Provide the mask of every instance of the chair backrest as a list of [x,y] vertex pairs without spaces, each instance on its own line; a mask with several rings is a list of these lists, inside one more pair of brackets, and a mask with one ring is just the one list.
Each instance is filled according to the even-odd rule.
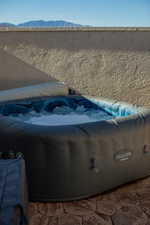
[[24,160],[21,156],[17,157],[15,157],[11,153],[10,157],[6,158],[7,154],[3,154],[4,157],[1,157],[0,162],[0,225],[24,225],[28,224],[27,217],[27,189],[25,171],[25,164]]

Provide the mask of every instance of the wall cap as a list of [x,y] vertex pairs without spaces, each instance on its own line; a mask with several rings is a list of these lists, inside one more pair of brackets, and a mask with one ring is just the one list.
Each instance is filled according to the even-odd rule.
[[33,31],[36,32],[67,32],[65,31],[70,32],[76,31],[81,32],[94,32],[104,31],[113,32],[117,31],[121,32],[128,31],[126,32],[130,31],[132,32],[139,31],[146,31],[150,32],[150,27],[63,27],[45,28],[32,28],[34,27],[29,28],[25,28],[7,27],[0,27],[0,32],[33,32]]

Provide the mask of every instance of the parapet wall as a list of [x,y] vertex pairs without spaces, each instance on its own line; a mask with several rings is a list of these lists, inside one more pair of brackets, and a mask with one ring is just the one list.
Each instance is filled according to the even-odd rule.
[[[81,93],[96,96],[101,96],[118,100],[126,101],[140,105],[150,106],[150,28],[67,28],[45,29],[19,29],[1,28],[0,33],[0,48],[8,53],[17,57],[23,61],[48,74],[57,80],[64,81],[71,87],[75,89]],[[21,76],[23,80],[26,77],[23,70]],[[3,70],[0,67],[0,72]]]

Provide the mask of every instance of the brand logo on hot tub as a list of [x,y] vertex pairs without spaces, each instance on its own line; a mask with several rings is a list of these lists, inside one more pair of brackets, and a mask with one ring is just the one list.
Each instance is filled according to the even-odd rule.
[[145,144],[143,147],[143,153],[146,154],[150,154],[150,145],[149,144]]
[[130,151],[126,151],[122,152],[118,152],[117,154],[115,154],[114,158],[116,159],[114,160],[123,161],[127,160],[132,156],[132,152]]

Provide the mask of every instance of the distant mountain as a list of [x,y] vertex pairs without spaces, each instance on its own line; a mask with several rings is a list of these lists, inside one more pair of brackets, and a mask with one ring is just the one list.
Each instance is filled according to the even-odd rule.
[[15,27],[15,25],[10,23],[8,23],[2,22],[4,23],[0,23],[0,27]]
[[37,20],[33,21],[30,21],[23,23],[15,25],[10,23],[0,23],[0,27],[81,27],[84,25],[76,24],[74,23],[61,20],[53,21],[52,21]]
[[36,21],[31,21],[19,24],[18,23],[18,27],[78,27],[82,26],[82,25],[69,22],[61,20],[55,21],[47,21],[40,20]]

